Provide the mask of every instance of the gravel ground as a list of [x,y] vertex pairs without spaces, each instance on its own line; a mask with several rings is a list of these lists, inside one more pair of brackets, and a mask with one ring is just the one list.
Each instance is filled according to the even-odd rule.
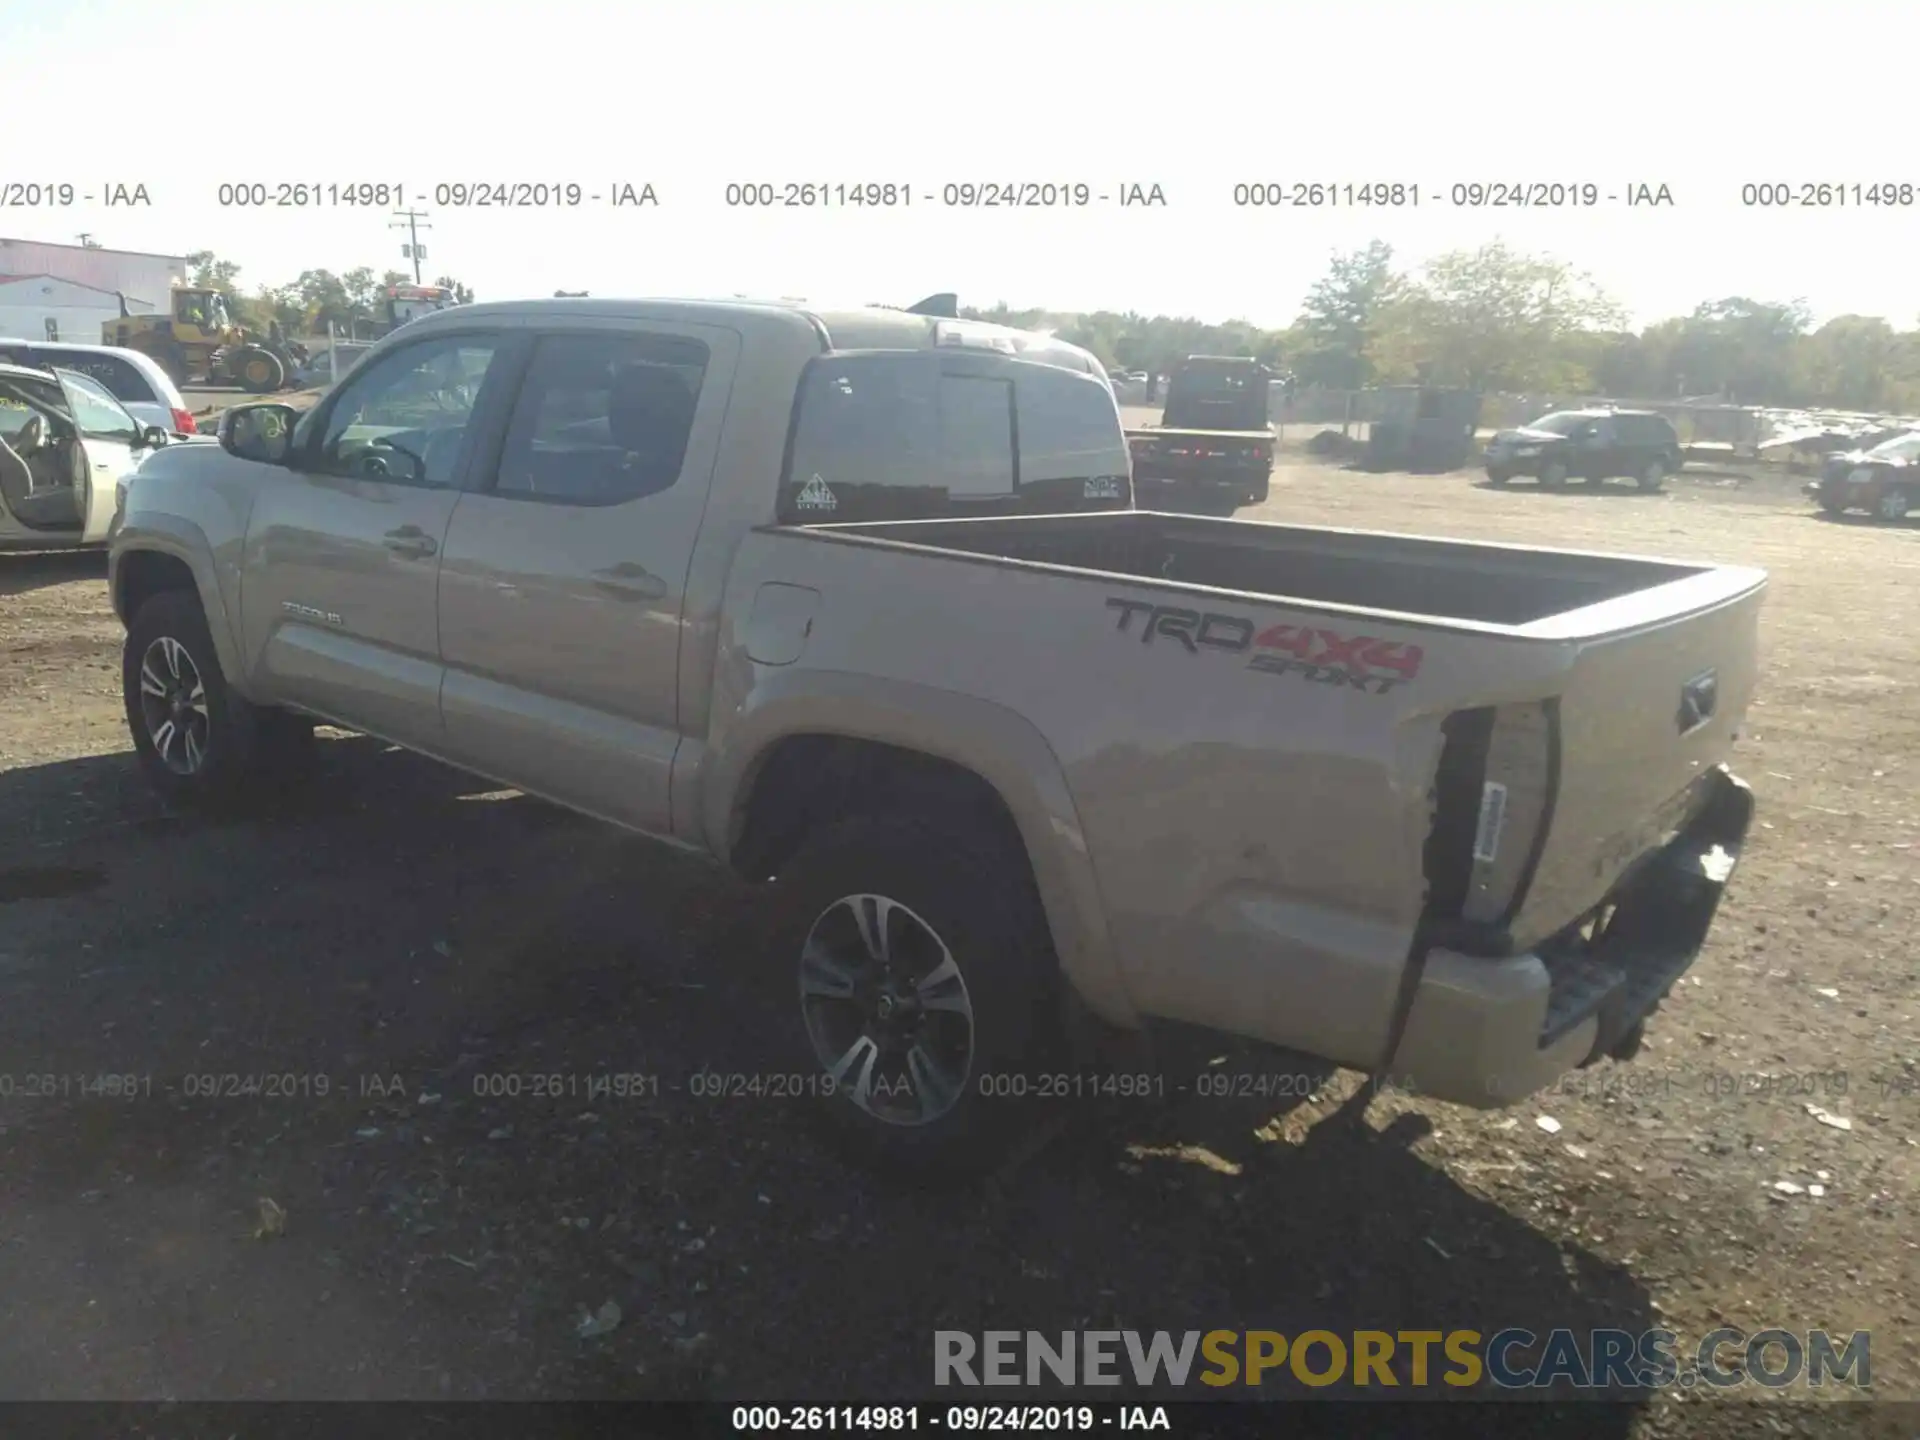
[[[1280,1084],[1287,1097],[1085,1106],[1051,1145],[983,1188],[939,1195],[896,1190],[828,1158],[790,1101],[705,1098],[699,1076],[760,1071],[782,1017],[762,999],[751,895],[699,864],[357,737],[330,737],[327,784],[290,811],[219,824],[165,815],[137,778],[119,707],[118,640],[97,557],[14,557],[0,564],[0,1090],[0,1395],[22,1398],[431,1398],[685,1395],[836,1400],[928,1395],[935,1328],[1671,1328],[1693,1339],[1717,1327],[1871,1330],[1876,1396],[1917,1398],[1915,930],[1920,646],[1906,620],[1920,571],[1920,529],[1818,519],[1785,483],[1681,481],[1667,495],[1494,492],[1460,476],[1364,475],[1303,463],[1279,471],[1264,518],[1752,562],[1771,570],[1764,685],[1737,763],[1762,804],[1756,836],[1702,960],[1660,1013],[1636,1062],[1602,1065],[1506,1115],[1364,1094],[1351,1074]],[[1758,1417],[1694,1393],[1590,1408],[1555,1434],[1747,1434]],[[200,1076],[277,1076],[280,1094],[203,1095]],[[612,1301],[621,1318],[610,1334],[580,1339],[580,1319]],[[82,1093],[101,1075],[125,1076],[129,1096]],[[1235,1056],[1250,1077],[1283,1062]],[[635,1077],[588,1094],[589,1075]]]

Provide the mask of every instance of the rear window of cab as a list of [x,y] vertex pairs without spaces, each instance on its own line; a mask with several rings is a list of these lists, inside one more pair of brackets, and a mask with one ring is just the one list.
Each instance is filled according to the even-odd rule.
[[787,465],[776,510],[783,525],[1130,508],[1129,457],[1112,391],[1104,379],[1085,371],[986,352],[899,351],[826,354],[810,362],[797,396]]

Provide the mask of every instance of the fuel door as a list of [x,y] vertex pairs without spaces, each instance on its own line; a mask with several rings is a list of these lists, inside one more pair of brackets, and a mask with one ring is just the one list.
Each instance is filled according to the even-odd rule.
[[744,644],[749,658],[757,664],[776,667],[791,664],[799,658],[810,635],[819,593],[812,588],[777,582],[761,584],[756,594],[745,629]]

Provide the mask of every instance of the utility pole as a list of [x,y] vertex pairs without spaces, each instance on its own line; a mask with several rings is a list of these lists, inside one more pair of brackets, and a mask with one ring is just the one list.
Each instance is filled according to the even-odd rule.
[[403,248],[403,257],[412,261],[416,284],[422,283],[422,262],[426,253],[418,240],[418,230],[432,228],[423,222],[427,213],[409,209],[393,212],[402,218],[391,222],[390,228],[408,230],[409,242]]

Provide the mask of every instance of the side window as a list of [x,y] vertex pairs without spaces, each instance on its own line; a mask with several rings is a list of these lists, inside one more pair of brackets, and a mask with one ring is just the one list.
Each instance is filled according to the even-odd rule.
[[1006,498],[1015,488],[1014,426],[1014,393],[1012,380],[981,376],[941,374],[938,384],[941,469],[948,499]]
[[312,452],[311,468],[321,472],[435,486],[451,485],[456,481],[468,425],[488,370],[501,346],[497,338],[468,335],[429,340],[392,351],[342,385]]
[[549,336],[539,340],[516,404],[503,447],[494,490],[499,495],[581,505],[617,504],[671,488],[680,477],[709,356],[706,346],[695,340],[659,334]]
[[1021,490],[1039,490],[1067,506],[1089,499],[1126,501],[1130,461],[1112,393],[1093,379],[1048,366],[1022,366],[1016,380]]
[[880,517],[902,518],[903,505],[922,515],[945,505],[944,490],[937,488],[941,439],[935,357],[924,353],[832,355],[811,361],[799,388],[788,468],[778,496],[777,514],[781,523],[814,523]]
[[76,371],[89,377],[107,389],[119,401],[153,403],[157,398],[144,376],[130,363],[116,356],[82,351],[60,352],[42,351],[36,363]]
[[1609,418],[1603,418],[1592,421],[1588,429],[1588,437],[1595,445],[1604,445],[1616,443],[1618,436],[1615,421]]

